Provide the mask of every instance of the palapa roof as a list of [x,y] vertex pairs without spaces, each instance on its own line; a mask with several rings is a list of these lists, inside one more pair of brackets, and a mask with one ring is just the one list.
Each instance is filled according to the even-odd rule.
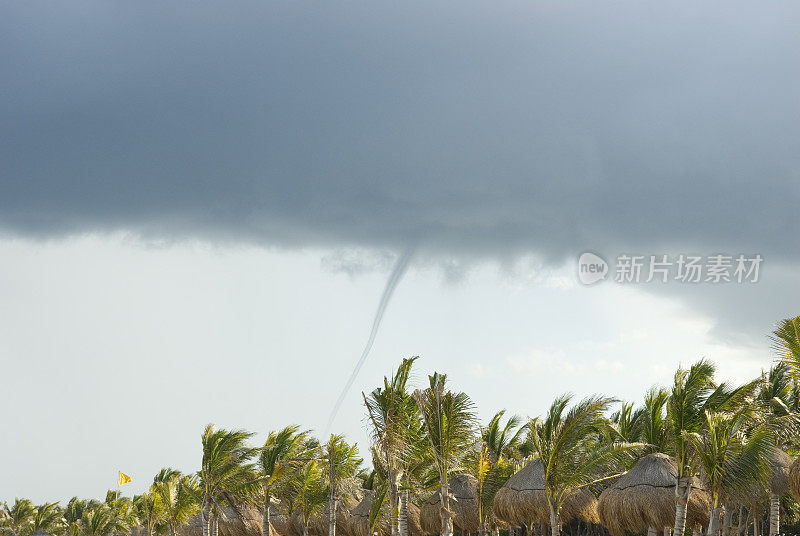
[[[370,536],[369,527],[369,518],[375,493],[375,490],[365,490],[364,496],[360,502],[354,507],[349,510],[349,517],[345,531],[348,536]],[[419,536],[424,533],[420,525],[420,509],[409,500],[407,507],[408,530],[411,534]],[[378,520],[375,527],[375,532],[383,536],[391,535],[389,508],[388,500],[382,505]]]
[[[243,507],[236,510],[229,507],[223,507],[219,519],[219,536],[261,536],[262,514],[258,509],[250,507]],[[201,514],[197,514],[186,523],[178,528],[178,536],[203,536],[203,523]],[[286,532],[275,526],[279,516],[271,516],[271,528],[280,536],[288,536]]]
[[[550,524],[549,508],[545,492],[544,469],[541,460],[537,458],[529,462],[509,479],[506,483],[497,493],[494,499],[494,515],[500,520],[515,526],[521,526],[532,522]],[[561,509],[561,519],[564,523],[576,518],[582,521],[594,523],[600,523],[597,511],[597,501],[592,493],[586,489],[580,489],[568,495]]]
[[768,482],[770,492],[780,495],[783,495],[791,491],[790,480],[790,474],[793,463],[792,459],[787,453],[782,450],[776,450],[771,460],[770,465],[771,473]]
[[[613,536],[623,536],[627,532],[641,532],[651,526],[660,532],[674,524],[676,507],[675,490],[677,479],[677,465],[674,459],[664,454],[657,453],[644,456],[625,474],[600,494],[598,509],[600,520]],[[707,526],[711,499],[699,480],[694,478],[687,513],[687,526]]]
[[[453,523],[460,531],[474,532],[478,530],[479,526],[477,495],[477,481],[474,477],[464,474],[451,476],[448,482],[450,495],[449,506],[453,516]],[[425,534],[437,534],[441,532],[441,500],[438,490],[426,500],[420,509],[420,517],[421,527]]]
[[733,499],[741,504],[748,505],[765,501],[770,493],[774,493],[778,495],[783,495],[791,491],[794,493],[797,477],[791,457],[786,453],[779,449],[775,449],[768,465],[770,471],[766,489],[761,485],[753,485],[747,490],[736,495]]

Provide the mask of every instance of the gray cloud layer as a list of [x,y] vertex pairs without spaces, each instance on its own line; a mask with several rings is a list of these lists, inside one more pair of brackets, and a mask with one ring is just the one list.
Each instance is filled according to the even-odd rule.
[[763,252],[793,260],[798,250],[795,230],[800,196],[800,40],[797,3],[529,2],[341,2],[311,5],[301,2],[139,2],[128,4],[99,2],[75,4],[4,3],[0,10],[0,122],[0,226],[10,232],[39,236],[123,227],[161,236],[192,235],[289,245],[350,244],[392,248],[414,236],[449,251],[497,254],[528,250],[551,256],[572,255],[583,249],[686,247],[707,251]]

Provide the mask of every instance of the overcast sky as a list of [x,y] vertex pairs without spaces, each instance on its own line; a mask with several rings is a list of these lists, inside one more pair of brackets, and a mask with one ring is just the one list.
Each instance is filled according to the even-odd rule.
[[[121,469],[135,478],[128,492],[142,491],[161,466],[197,470],[200,432],[208,421],[259,433],[293,422],[320,430],[362,349],[396,255],[414,249],[411,265],[396,290],[370,356],[334,424],[367,451],[360,392],[371,389],[407,355],[421,355],[417,379],[440,369],[478,402],[482,418],[499,409],[534,416],[562,391],[607,393],[635,400],[654,382],[666,382],[676,366],[706,356],[718,362],[721,376],[741,381],[771,364],[767,335],[777,319],[799,314],[797,207],[800,203],[800,40],[797,2],[413,2],[139,2],[126,4],[88,1],[45,3],[11,1],[0,5],[0,360],[5,407],[0,447],[0,501],[28,495],[36,501],[103,495]],[[764,258],[758,283],[578,284],[577,256],[588,249],[611,261],[620,255],[760,255]]]

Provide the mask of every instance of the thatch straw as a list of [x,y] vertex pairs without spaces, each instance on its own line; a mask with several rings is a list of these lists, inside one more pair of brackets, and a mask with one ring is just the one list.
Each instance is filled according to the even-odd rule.
[[[495,517],[514,526],[526,525],[532,522],[550,524],[549,508],[545,492],[544,472],[541,460],[537,459],[526,464],[523,468],[513,475],[497,493],[494,499],[494,513]],[[599,519],[597,511],[597,501],[592,493],[586,489],[580,489],[568,495],[561,508],[561,521],[565,523],[576,518],[584,522],[599,523]]]
[[767,500],[770,494],[776,494],[780,496],[790,492],[795,493],[795,487],[798,480],[798,475],[791,457],[782,450],[776,450],[769,463],[770,472],[766,489],[761,485],[753,485],[748,489],[738,493],[730,499],[736,502],[748,506],[756,504],[760,504]]
[[[660,532],[674,524],[676,507],[675,490],[677,479],[677,466],[674,459],[664,454],[658,453],[648,455],[637,461],[633,468],[600,494],[598,509],[600,520],[613,536],[623,536],[627,532],[640,532],[652,527]],[[708,492],[703,489],[699,480],[694,479],[687,512],[687,526],[692,527],[698,525],[707,526],[711,500]]]
[[[336,533],[346,533],[349,527],[350,519],[350,511],[358,504],[355,499],[349,497],[339,500],[336,510]],[[311,518],[309,525],[309,536],[327,536],[329,531],[329,510],[326,506],[320,514]],[[302,521],[298,518],[295,522],[299,528],[302,535]]]
[[[370,536],[370,525],[369,518],[372,506],[372,502],[375,492],[372,490],[366,490],[363,498],[356,506],[350,509],[346,532],[347,536]],[[407,511],[408,529],[410,534],[419,536],[424,534],[423,530],[420,525],[420,510],[416,505],[409,501],[407,505]],[[378,535],[387,536],[391,534],[390,517],[388,499],[382,505],[374,530]]]
[[790,469],[788,475],[788,480],[792,494],[794,498],[800,501],[800,457],[794,459],[793,463],[791,464]]
[[[227,507],[222,509],[218,524],[220,536],[261,536],[262,514],[258,509],[249,507],[238,508],[238,512],[232,508]],[[203,536],[203,522],[201,514],[197,514],[185,524],[178,528],[178,536]],[[281,536],[288,536],[286,532],[278,529],[275,522],[278,516],[272,516],[271,528]]]
[[[477,495],[477,480],[469,475],[462,474],[452,476],[449,481],[449,491],[451,495],[449,501],[450,510],[453,514],[453,524],[460,531],[474,532],[478,530],[479,526]],[[438,491],[427,499],[420,509],[420,517],[421,527],[425,534],[437,534],[441,532],[441,500]]]
[[771,474],[768,482],[769,486],[769,491],[778,495],[783,495],[787,493],[791,490],[790,481],[790,473],[793,465],[792,458],[785,452],[781,450],[777,450],[771,460],[770,463]]

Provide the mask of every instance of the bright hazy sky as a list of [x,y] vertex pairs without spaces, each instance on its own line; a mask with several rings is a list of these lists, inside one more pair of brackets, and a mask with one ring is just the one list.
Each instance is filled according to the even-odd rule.
[[[797,2],[617,2],[461,1],[392,3],[357,0],[310,5],[299,2],[135,2],[74,1],[55,4],[11,0],[0,5],[0,349],[4,406],[0,452],[0,501],[24,495],[36,501],[103,496],[121,470],[134,477],[126,492],[141,492],[161,467],[197,470],[204,424],[252,430],[260,443],[268,430],[294,422],[320,432],[366,341],[381,294],[398,254],[413,247],[415,254],[389,305],[371,354],[343,405],[333,429],[368,447],[361,393],[373,389],[405,356],[419,355],[416,383],[435,370],[447,372],[453,387],[471,394],[483,420],[499,409],[534,417],[560,392],[603,393],[637,401],[653,383],[666,383],[677,366],[707,356],[719,365],[721,379],[744,380],[771,366],[768,334],[777,320],[799,313],[797,208],[800,204],[800,40]],[[759,283],[579,284],[575,261],[583,251],[595,251],[611,262],[619,255],[763,255]]]

